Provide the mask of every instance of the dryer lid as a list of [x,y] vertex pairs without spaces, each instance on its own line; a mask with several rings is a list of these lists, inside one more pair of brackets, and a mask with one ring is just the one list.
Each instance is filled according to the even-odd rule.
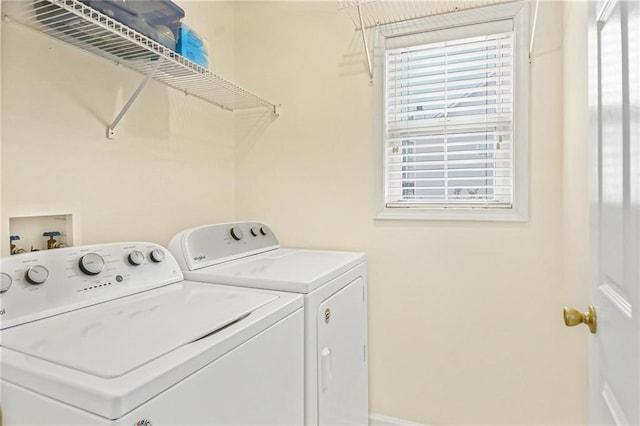
[[198,283],[182,282],[164,287],[1,331],[2,346],[25,354],[100,377],[112,378],[121,376],[179,347],[213,333],[245,317],[254,310],[276,299],[277,295],[255,292],[243,292]]
[[322,250],[286,249],[275,250],[233,261],[193,271],[183,271],[186,278],[197,281],[266,289],[294,292],[306,294],[325,284],[359,264],[365,261],[365,253]]

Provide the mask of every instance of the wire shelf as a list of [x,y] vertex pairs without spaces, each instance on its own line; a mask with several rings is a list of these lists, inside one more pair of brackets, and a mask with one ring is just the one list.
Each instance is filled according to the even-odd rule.
[[144,75],[148,75],[156,68],[152,78],[169,86],[218,106],[226,110],[232,110],[264,107],[275,113],[276,106],[177,54],[172,50],[76,0],[20,0],[18,1],[2,1],[3,14],[8,20],[16,22],[71,45],[132,69]]
[[362,26],[358,12],[358,6],[361,12],[364,29],[370,29],[381,25],[397,23],[442,14],[480,7],[513,0],[467,0],[463,1],[443,0],[340,0],[338,4],[338,9],[343,11],[349,16],[357,30],[361,30]]

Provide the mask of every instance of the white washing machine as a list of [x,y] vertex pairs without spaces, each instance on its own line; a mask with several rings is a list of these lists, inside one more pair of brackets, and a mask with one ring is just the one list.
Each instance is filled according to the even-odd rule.
[[360,253],[280,248],[277,238],[265,224],[252,222],[208,225],[186,230],[176,235],[169,244],[169,249],[175,256],[186,278],[196,281],[290,292],[304,295],[305,325],[305,425],[368,425],[367,297],[367,272],[365,255]]
[[1,401],[4,425],[115,425],[138,426],[233,425],[300,425],[304,422],[303,379],[303,297],[289,293],[204,284],[185,281],[176,260],[164,248],[148,243],[116,243],[26,253],[2,259],[0,265],[0,371]]

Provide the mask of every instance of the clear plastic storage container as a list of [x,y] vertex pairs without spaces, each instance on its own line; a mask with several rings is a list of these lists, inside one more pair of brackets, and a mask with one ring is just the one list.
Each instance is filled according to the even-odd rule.
[[175,50],[181,21],[185,17],[184,10],[169,0],[80,0],[84,3],[165,46]]

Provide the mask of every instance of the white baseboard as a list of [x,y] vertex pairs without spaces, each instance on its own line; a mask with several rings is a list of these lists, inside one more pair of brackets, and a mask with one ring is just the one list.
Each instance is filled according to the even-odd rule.
[[370,413],[369,420],[369,426],[428,426],[420,423],[417,423],[402,419],[392,417],[376,413]]

